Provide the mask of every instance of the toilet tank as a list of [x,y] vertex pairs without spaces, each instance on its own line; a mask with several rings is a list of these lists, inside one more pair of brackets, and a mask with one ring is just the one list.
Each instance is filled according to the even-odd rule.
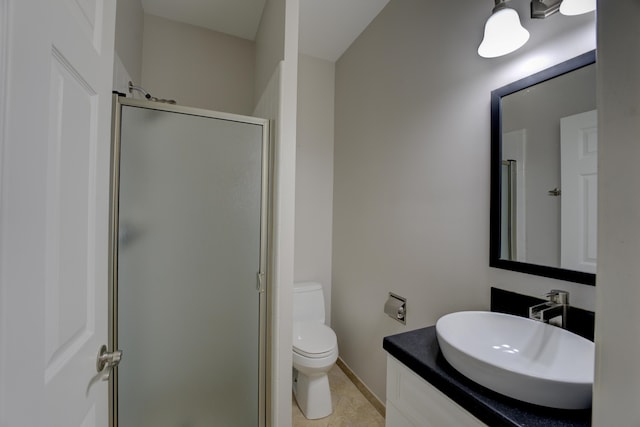
[[293,306],[293,321],[303,321],[325,323],[325,312],[323,291],[322,284],[315,282],[294,283]]

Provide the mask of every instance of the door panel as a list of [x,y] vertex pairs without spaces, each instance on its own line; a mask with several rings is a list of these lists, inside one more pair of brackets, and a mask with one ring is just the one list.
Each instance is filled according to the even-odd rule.
[[95,189],[88,188],[95,170],[95,162],[89,154],[95,151],[96,140],[91,131],[95,124],[95,104],[92,100],[96,93],[88,89],[85,82],[79,81],[74,69],[56,52],[52,62],[49,107],[50,113],[47,176],[47,202],[46,217],[47,225],[45,307],[45,350],[48,363],[45,378],[52,378],[58,370],[92,334],[93,326],[94,304],[87,304],[89,294],[95,294],[94,281],[90,279],[88,259],[96,256],[90,235],[94,220],[90,220],[88,208],[90,201],[95,198]]
[[9,1],[7,75],[6,111],[2,165],[0,281],[1,285],[2,346],[0,354],[3,375],[0,394],[3,425],[56,426],[106,426],[108,422],[108,386],[97,380],[95,363],[98,347],[107,341],[107,298],[110,113],[115,17],[115,0],[17,0]]
[[562,189],[561,222],[561,267],[573,270],[595,273],[597,261],[597,155],[598,151],[597,132],[597,112],[594,110],[561,119],[561,177]]

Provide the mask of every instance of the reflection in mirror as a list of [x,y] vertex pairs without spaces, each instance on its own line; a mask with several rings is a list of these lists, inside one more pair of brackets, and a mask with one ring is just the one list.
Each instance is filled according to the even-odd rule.
[[517,192],[515,184],[524,180],[517,181],[515,174],[518,166],[516,160],[510,159],[501,161],[501,183],[502,187],[501,210],[501,259],[514,260],[523,259],[522,250],[520,252],[520,259],[518,254],[517,245],[523,245],[525,238],[518,238],[516,231],[520,225],[515,215],[518,211],[516,204],[518,198],[518,194],[523,194]]
[[588,284],[595,284],[596,255],[597,157],[597,121],[595,91],[595,52],[590,52],[492,92],[492,172],[491,231],[491,266]]

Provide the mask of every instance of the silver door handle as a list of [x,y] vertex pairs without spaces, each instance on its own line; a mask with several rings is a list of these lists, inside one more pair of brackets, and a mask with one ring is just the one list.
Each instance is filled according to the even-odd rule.
[[106,376],[103,380],[107,380],[109,376],[111,370],[118,365],[122,357],[122,351],[118,350],[111,352],[107,352],[107,345],[102,345],[98,353],[96,364],[96,368],[99,373],[106,371]]

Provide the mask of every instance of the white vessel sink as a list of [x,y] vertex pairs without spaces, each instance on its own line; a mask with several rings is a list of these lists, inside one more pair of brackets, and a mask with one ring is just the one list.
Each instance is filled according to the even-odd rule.
[[452,313],[441,317],[436,323],[436,333],[441,350],[446,360],[458,371],[475,382],[494,391],[513,398],[534,404],[563,409],[583,409],[591,407],[594,365],[594,343],[561,328],[525,318],[495,312],[467,311]]

